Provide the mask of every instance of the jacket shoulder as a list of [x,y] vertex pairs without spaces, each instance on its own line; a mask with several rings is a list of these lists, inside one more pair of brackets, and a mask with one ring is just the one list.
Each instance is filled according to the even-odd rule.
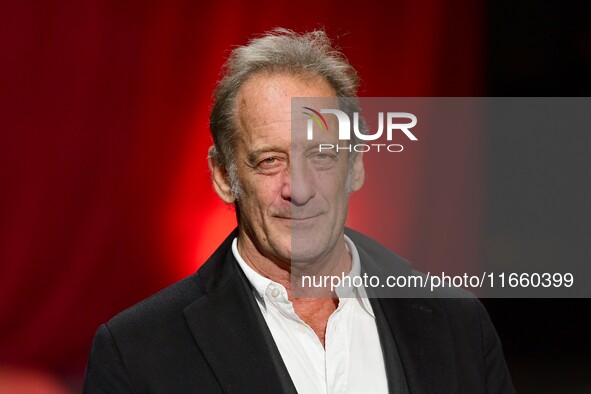
[[197,274],[194,274],[175,283],[168,287],[121,312],[108,321],[106,324],[113,333],[123,329],[127,326],[149,326],[157,323],[161,321],[171,323],[170,319],[182,317],[184,309],[203,295]]

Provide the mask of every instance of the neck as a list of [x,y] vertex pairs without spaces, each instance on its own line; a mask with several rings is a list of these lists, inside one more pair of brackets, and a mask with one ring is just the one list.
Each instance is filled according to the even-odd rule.
[[[299,279],[302,275],[317,276],[324,276],[348,274],[351,269],[352,263],[351,256],[347,250],[344,237],[344,233],[340,235],[332,248],[316,258],[314,261],[298,261],[275,258],[262,254],[257,246],[246,232],[240,230],[239,232],[237,245],[239,253],[247,264],[255,271],[261,275],[273,281],[282,285],[286,288],[289,299],[293,301],[292,293],[292,282]],[[325,298],[334,296],[332,294],[327,294],[325,289],[321,289],[317,296]]]

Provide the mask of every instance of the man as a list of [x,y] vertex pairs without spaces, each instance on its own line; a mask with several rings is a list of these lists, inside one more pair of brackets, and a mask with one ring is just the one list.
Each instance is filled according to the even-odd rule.
[[365,178],[362,156],[345,151],[321,153],[292,136],[292,97],[320,97],[335,101],[337,97],[355,97],[358,84],[357,74],[321,30],[303,35],[278,29],[234,50],[225,65],[224,76],[217,86],[210,124],[214,142],[209,159],[214,189],[223,201],[236,207],[238,227],[196,273],[122,313],[100,327],[94,341],[87,370],[85,392],[232,393],[387,393],[442,392],[459,393],[513,393],[499,340],[481,304],[473,298],[453,299],[367,298],[364,288],[338,289],[327,297],[294,297],[294,274],[305,272],[355,275],[379,270],[380,261],[388,261],[395,271],[410,272],[406,262],[357,232],[345,230],[348,195],[362,187]]

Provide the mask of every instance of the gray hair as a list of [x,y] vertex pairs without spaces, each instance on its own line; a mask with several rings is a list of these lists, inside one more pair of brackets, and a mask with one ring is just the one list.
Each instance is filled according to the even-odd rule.
[[240,194],[240,186],[236,178],[236,164],[234,158],[234,150],[239,131],[236,119],[236,97],[241,86],[252,76],[261,72],[284,72],[288,73],[317,75],[324,78],[335,91],[337,97],[355,97],[359,86],[359,78],[357,72],[349,63],[343,54],[334,47],[324,30],[315,30],[302,35],[283,28],[277,28],[253,40],[246,45],[235,48],[231,53],[222,70],[222,76],[213,93],[214,104],[210,116],[210,127],[214,143],[210,156],[217,164],[226,169],[232,186],[232,191],[236,197]]

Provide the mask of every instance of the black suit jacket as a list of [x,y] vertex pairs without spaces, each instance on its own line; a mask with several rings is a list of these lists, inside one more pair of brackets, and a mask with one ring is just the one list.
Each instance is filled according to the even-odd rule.
[[[93,343],[86,373],[84,393],[274,393],[296,391],[250,289],[231,251],[231,241],[236,235],[235,231],[222,244],[198,272],[123,312],[99,328]],[[382,330],[392,334],[409,393],[514,393],[504,359],[500,342],[486,312],[476,298],[381,298],[372,302],[383,311]],[[379,261],[388,261],[398,272],[411,271],[406,262],[363,235],[347,230],[358,249],[364,271],[377,269]],[[386,367],[394,365],[392,352],[385,352]]]

